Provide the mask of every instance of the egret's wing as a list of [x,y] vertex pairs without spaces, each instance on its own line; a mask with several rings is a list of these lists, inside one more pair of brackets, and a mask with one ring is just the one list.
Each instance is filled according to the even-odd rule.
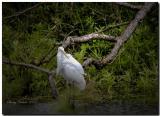
[[72,83],[80,89],[80,90],[84,90],[86,85],[86,83],[84,77],[79,71],[80,70],[78,70],[74,67],[76,66],[70,63],[66,63],[62,69],[63,69],[63,75],[64,73],[63,77],[71,83],[74,82]]
[[84,70],[82,66],[79,64],[80,65],[67,61],[66,63],[70,64],[70,66],[71,64],[73,68],[74,67],[79,73],[83,75],[84,74]]
[[81,72],[79,73],[84,74],[84,70],[82,66],[81,65],[79,66],[74,67],[76,68]]
[[74,67],[78,70],[80,70],[78,71],[82,74],[84,74],[84,70],[81,64],[73,57],[71,56],[73,55],[67,54],[67,56],[69,56],[68,62],[72,63],[72,64],[76,66]]
[[63,76],[66,80],[78,82],[82,79],[84,79],[83,75],[78,71],[80,70],[77,70],[75,66],[73,64],[65,62],[67,63],[63,64],[62,72]]
[[68,63],[68,64],[73,66],[71,67],[74,67],[78,72],[79,73],[83,75],[84,75],[84,70],[81,64],[74,58],[73,58],[71,54],[65,54],[69,57],[65,57],[64,54],[63,54],[60,52],[58,52],[57,57],[57,74],[62,75],[61,71],[62,73],[62,70],[63,66],[64,68],[64,64]]
[[67,68],[66,67],[70,69],[75,71],[76,72],[81,75],[83,75],[77,66],[78,65],[73,64],[69,62],[65,62],[64,64],[63,62],[63,68]]

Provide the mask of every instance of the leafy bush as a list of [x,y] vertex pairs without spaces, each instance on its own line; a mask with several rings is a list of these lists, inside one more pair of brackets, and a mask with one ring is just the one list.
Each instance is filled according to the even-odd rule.
[[[3,20],[3,41],[2,45],[3,49],[3,58],[7,58],[14,61],[34,64],[38,64],[46,55],[46,59],[50,59],[48,62],[40,64],[40,66],[51,70],[56,68],[56,55],[58,46],[57,43],[64,41],[67,36],[80,36],[94,32],[98,32],[117,24],[132,20],[136,13],[137,12],[112,3],[44,3],[33,10],[29,11],[22,15],[8,19]],[[156,7],[149,13],[149,17],[144,20],[137,28],[130,38],[121,49],[112,64],[109,64],[99,71],[94,65],[86,67],[85,71],[87,75],[86,79],[87,83],[87,88],[83,93],[75,95],[75,98],[87,101],[102,101],[116,99],[130,99],[134,98],[142,100],[144,98],[149,101],[153,100],[158,101],[158,34],[158,7]],[[6,99],[19,96],[21,97],[26,95],[31,96],[51,96],[51,93],[48,81],[46,75],[29,69],[11,66],[6,66],[4,63],[3,68],[3,98]],[[66,52],[71,53],[81,64],[87,57],[92,57],[96,59],[100,59],[107,55],[111,50],[113,48],[114,44],[110,42],[99,40],[88,41],[90,42],[73,45],[66,49]],[[36,3],[3,3],[3,18],[29,7],[33,6]],[[127,25],[123,25],[123,26],[112,28],[102,32],[103,33],[109,35],[118,36],[123,32]],[[58,77],[56,80],[57,89],[60,91],[60,95],[63,95],[63,91],[66,89],[66,85],[63,81],[63,79]],[[62,106],[67,106],[65,102]],[[67,112],[71,112],[69,108]]]

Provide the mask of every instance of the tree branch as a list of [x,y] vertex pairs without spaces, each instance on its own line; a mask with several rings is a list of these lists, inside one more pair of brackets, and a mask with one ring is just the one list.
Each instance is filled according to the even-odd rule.
[[35,63],[35,62],[33,63],[37,66],[39,66],[50,61],[52,57],[52,56],[47,59],[47,58],[51,53],[54,49],[56,47],[54,46],[43,56],[42,57],[38,62],[39,63]]
[[98,33],[100,33],[108,30],[114,28],[125,25],[129,24],[129,22],[124,22],[119,24],[113,25],[112,25],[102,30],[98,31]]
[[143,20],[147,13],[148,12],[149,12],[154,3],[145,3],[144,7],[139,11],[138,12],[135,17],[130,23],[122,34],[118,37],[116,37],[117,42],[115,43],[114,47],[111,51],[105,58],[101,60],[97,60],[90,58],[85,61],[84,61],[83,65],[84,67],[92,63],[95,65],[100,66],[100,67],[107,64],[108,63],[109,63],[115,58],[118,53],[119,50],[122,46],[129,38],[134,31],[138,25],[139,21],[140,23],[142,19]]
[[5,18],[3,19],[7,19],[11,18],[16,17],[25,13],[39,6],[41,3],[39,3],[35,5],[24,10],[16,13],[10,16],[3,17]]
[[53,98],[57,98],[58,94],[55,84],[53,77],[55,73],[55,70],[53,73],[48,75],[48,80],[50,85]]
[[[107,64],[108,63],[112,62],[114,58],[115,58],[123,44],[127,41],[138,25],[139,21],[140,23],[142,19],[143,20],[147,13],[148,12],[149,12],[154,3],[145,3],[145,4],[138,12],[135,17],[130,23],[125,30],[121,35],[115,38],[115,37],[103,34],[93,33],[86,35],[78,37],[67,37],[67,40],[61,45],[65,48],[72,44],[72,43],[76,43],[85,42],[95,39],[100,39],[109,41],[114,42],[115,42],[115,44],[113,48],[109,54],[103,59],[101,60],[97,60],[90,58],[84,61],[83,65],[84,67],[90,64],[94,64],[96,66],[102,66]],[[53,98],[54,97],[56,97],[58,95],[55,87],[55,84],[52,79],[56,72],[55,70],[51,71],[47,70],[48,69],[41,68],[31,64],[20,63],[3,60],[3,63],[12,65],[23,66],[29,68],[35,69],[46,73],[48,74],[48,78],[52,91]]]
[[72,44],[72,43],[76,43],[85,42],[95,39],[100,39],[109,41],[114,42],[116,42],[117,41],[114,36],[106,35],[104,34],[92,33],[90,34],[78,37],[74,37],[70,36],[66,38],[68,39],[61,45],[65,48]]
[[138,9],[138,10],[142,8],[144,6],[140,5],[134,5],[129,3],[121,2],[116,2],[116,4],[120,5],[134,9]]
[[12,65],[23,66],[27,68],[30,68],[38,70],[45,73],[50,74],[51,72],[49,70],[42,68],[36,66],[31,64],[19,63],[11,61],[3,60],[3,62],[1,63]]
[[6,64],[18,66],[22,66],[27,68],[31,68],[37,70],[38,70],[47,74],[48,75],[48,79],[52,92],[51,90],[53,98],[56,98],[58,95],[55,85],[53,78],[54,74],[55,76],[56,71],[55,70],[51,71],[47,70],[48,69],[41,68],[31,64],[19,63],[11,61],[13,62],[10,61],[4,60],[1,62],[4,64]]

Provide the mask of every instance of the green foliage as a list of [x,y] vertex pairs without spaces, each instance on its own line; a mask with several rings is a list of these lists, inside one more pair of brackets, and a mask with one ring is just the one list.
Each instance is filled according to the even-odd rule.
[[[48,62],[40,64],[40,66],[51,70],[56,68],[56,63],[57,43],[61,42],[68,36],[79,36],[104,30],[117,24],[132,20],[137,11],[132,10],[110,3],[43,3],[38,7],[27,12],[23,15],[3,20],[2,44],[3,58],[7,58],[14,61],[33,64],[37,64],[45,59],[42,58],[50,59]],[[87,102],[91,103],[96,102],[102,102],[106,100],[121,99],[126,99],[131,100],[131,99],[148,102],[158,102],[158,25],[158,15],[156,5],[152,12],[151,11],[143,22],[139,24],[135,31],[129,39],[120,50],[116,58],[113,63],[106,66],[99,70],[93,65],[86,67],[85,71],[87,74],[86,78],[87,86],[85,91],[81,93],[76,91],[74,97],[83,102]],[[8,66],[4,64],[3,67],[3,99],[10,99],[13,97],[34,96],[32,97],[41,96],[51,96],[51,92],[46,74],[29,69],[12,66]],[[93,39],[95,40],[86,43],[78,44],[69,47],[65,50],[70,53],[81,63],[88,57],[92,57],[96,59],[101,59],[109,53],[115,44],[107,41]],[[68,92],[65,92],[66,88],[66,84],[63,78],[58,77],[56,79],[56,86],[60,94],[58,111],[69,113],[74,112],[71,105],[68,101]],[[3,13],[2,18],[9,16],[17,12],[34,5],[36,3],[3,3]],[[109,35],[118,36],[123,32],[127,25],[124,25],[119,27],[115,27],[102,32],[103,33]]]
[[87,53],[87,48],[88,50],[89,46],[88,44],[85,44],[80,47],[80,51],[75,53],[75,58],[81,63],[82,63],[84,59],[83,59]]
[[5,26],[4,28],[3,26],[3,32],[2,33],[4,38],[5,36],[5,40],[3,37],[2,49],[4,50],[3,55],[6,55],[4,56],[9,57],[12,52],[13,48],[14,50],[13,43],[12,43],[14,39],[14,32],[12,32],[9,26]]
[[40,96],[45,96],[43,95],[48,96],[50,95],[50,94],[48,90],[50,89],[49,85],[48,84],[48,80],[46,76],[47,75],[43,75],[39,76],[39,74],[35,73],[34,74],[32,78],[32,83],[31,81],[29,88],[31,92],[32,90],[32,95],[35,96],[39,95]]
[[[21,97],[21,95],[25,95],[30,93],[28,87],[28,83],[30,82],[31,78],[30,79],[31,73],[27,73],[30,71],[24,68],[18,68],[18,72],[16,68],[9,66],[3,66],[6,68],[3,68],[3,73],[4,71],[3,78],[3,92],[4,90],[3,97],[5,97],[7,99],[19,97]],[[23,78],[22,76],[21,73],[22,74],[24,74]]]
[[101,77],[99,77],[99,80],[97,82],[97,87],[101,92],[102,95],[107,95],[108,98],[112,98],[112,96],[114,91],[113,90],[113,86],[115,83],[115,79],[112,75],[112,74],[108,72],[103,70],[101,73]]
[[20,78],[16,78],[18,79],[11,81],[10,84],[6,78],[4,78],[3,81],[3,93],[4,91],[3,96],[5,99],[9,99],[10,97],[14,98],[15,97],[20,97],[22,95],[23,91],[24,84],[23,86],[24,81]]
[[[150,96],[155,95],[157,94],[155,93],[151,93],[156,90],[156,85],[158,85],[158,75],[157,76],[155,72],[152,68],[152,70],[144,68],[142,72],[140,74],[140,78],[138,82],[137,83],[137,91],[138,91],[145,95],[150,95],[148,96],[152,95]],[[157,78],[153,78],[156,77],[157,77]]]

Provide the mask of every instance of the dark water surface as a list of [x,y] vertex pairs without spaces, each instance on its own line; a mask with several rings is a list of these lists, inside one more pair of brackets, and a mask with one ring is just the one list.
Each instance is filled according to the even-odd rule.
[[[81,111],[78,113],[75,114],[106,114],[110,115],[123,114],[133,115],[137,114],[142,115],[157,115],[158,113],[159,107],[158,109],[158,104],[156,105],[150,105],[130,103],[120,102],[113,102],[109,103],[93,104],[91,104],[83,106],[85,110]],[[12,114],[12,115],[23,114],[27,114],[25,115],[32,114],[64,114],[66,113],[61,113],[56,111],[56,105],[58,104],[54,103],[50,102],[51,103],[42,103],[26,104],[22,104],[4,103],[2,108],[3,114],[7,115]],[[76,106],[75,109],[78,109],[79,107],[80,106]]]

